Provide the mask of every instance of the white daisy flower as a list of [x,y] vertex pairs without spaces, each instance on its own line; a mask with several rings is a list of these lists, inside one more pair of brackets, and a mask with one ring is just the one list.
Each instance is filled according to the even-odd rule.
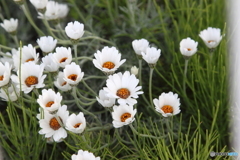
[[[23,46],[21,50],[20,47],[17,52],[12,55],[13,60],[14,64],[15,70],[18,70],[20,64],[27,63],[28,62],[34,62],[36,64],[38,62],[39,58],[39,53],[36,53],[36,49],[30,44],[27,46]],[[22,59],[21,63],[20,62],[21,58]],[[22,52],[22,57],[21,55]]]
[[16,101],[20,95],[20,92],[18,88],[17,88],[13,85],[11,85],[11,86],[6,89],[6,90],[2,88],[0,90],[0,97],[5,101]]
[[38,95],[40,96],[38,97],[37,102],[42,108],[50,113],[54,113],[61,105],[62,97],[59,92],[57,93],[56,93],[51,89],[45,90],[47,89],[43,89],[42,91],[42,95]]
[[42,58],[42,62],[44,65],[44,67],[45,71],[52,72],[57,72],[59,68],[59,63],[58,63],[53,59],[53,55],[54,54],[50,53],[49,54],[45,56]]
[[[1,61],[4,65],[5,62],[8,62],[12,67],[13,69],[14,65],[13,58],[12,59],[12,54],[9,52],[4,53],[8,56],[5,56],[1,58],[0,59],[0,63]],[[16,49],[12,49],[12,53],[14,54],[18,51]]]
[[190,57],[197,52],[197,50],[198,42],[196,42],[190,38],[189,37],[185,39],[183,39],[181,40],[180,45],[180,50],[182,55],[186,57]]
[[46,6],[48,2],[48,0],[30,0],[30,1],[34,7],[38,10],[40,9],[44,9]]
[[102,51],[100,51],[98,50],[94,55],[96,59],[93,59],[93,63],[95,67],[99,69],[108,75],[109,75],[115,72],[126,60],[126,59],[121,60],[121,55],[118,50],[114,47],[110,47],[112,48],[106,46],[106,47],[103,48]]
[[53,51],[56,46],[57,42],[57,40],[50,36],[42,36],[44,37],[39,37],[41,38],[37,39],[37,42],[41,50],[45,53],[49,53]]
[[72,87],[67,83],[68,82],[64,80],[64,73],[63,72],[59,72],[55,81],[54,80],[54,85],[59,89],[62,91],[68,91],[72,89]]
[[71,156],[71,160],[100,160],[100,157],[95,157],[93,154],[93,153],[87,151],[79,150],[77,155],[74,154]]
[[146,50],[146,52],[142,52],[143,59],[148,63],[150,67],[154,67],[160,56],[161,50],[154,47],[148,47]]
[[75,22],[69,22],[65,28],[65,31],[67,35],[70,39],[77,40],[81,38],[83,36],[84,32],[84,24],[81,23],[77,21],[73,21]]
[[7,32],[11,33],[15,33],[17,29],[18,25],[18,19],[16,19],[10,18],[10,20],[4,19],[2,24],[1,22],[0,24]]
[[66,48],[67,47],[58,47],[57,46],[56,51],[57,52],[53,53],[53,57],[55,61],[59,64],[59,66],[63,68],[68,64],[70,64],[72,60],[72,56],[71,49],[70,47]]
[[136,98],[138,98],[138,95],[143,93],[142,91],[138,91],[143,87],[141,86],[137,86],[139,82],[135,75],[131,74],[131,76],[129,71],[127,71],[123,73],[125,74],[120,73],[111,75],[109,76],[106,82],[106,87],[102,88],[108,93],[106,95],[110,98],[116,98],[119,104],[126,104],[133,105],[137,103]]
[[131,67],[131,74],[134,74],[136,77],[138,74],[138,68],[136,66],[132,66],[134,67]]
[[12,75],[11,77],[12,81],[16,83],[18,88],[20,89],[20,84],[23,92],[24,90],[24,93],[28,93],[34,89],[35,88],[42,88],[45,86],[44,81],[44,80],[46,77],[46,75],[43,75],[44,66],[43,64],[39,65],[34,64],[36,63],[30,62],[28,63],[26,63],[22,64],[21,69],[21,75],[20,79],[21,79],[21,85],[19,79],[20,73],[19,69],[17,72],[17,77],[16,75]]
[[11,71],[12,67],[8,62],[5,62],[4,64],[0,62],[0,87],[4,86],[8,84],[10,80]]
[[113,122],[112,122],[114,127],[117,128],[119,128],[125,125],[127,125],[133,122],[135,119],[134,117],[137,111],[135,108],[134,110],[132,105],[121,105],[119,106],[113,106],[113,110],[112,114]]
[[69,116],[66,122],[66,129],[74,133],[78,133],[79,134],[83,132],[86,127],[86,120],[83,113],[81,111],[78,115],[74,114],[74,113]]
[[175,115],[179,113],[180,113],[180,107],[179,109],[180,103],[180,99],[178,98],[178,94],[173,94],[173,92],[168,92],[170,93],[162,93],[159,97],[159,99],[156,99],[156,97],[153,101],[155,106],[156,111],[160,113],[165,117],[167,117]]
[[201,31],[199,35],[204,42],[208,48],[213,49],[211,48],[216,48],[219,44],[222,39],[221,32],[222,31],[218,28],[216,28],[208,27],[208,28],[202,31]]
[[138,56],[142,57],[142,52],[146,53],[146,50],[149,46],[149,42],[145,39],[138,39],[140,40],[136,40],[132,41],[132,46],[135,52]]
[[39,120],[40,127],[41,129],[38,134],[45,135],[45,138],[49,138],[51,137],[55,140],[53,141],[57,141],[57,142],[67,137],[67,133],[64,127],[69,116],[69,111],[67,111],[67,107],[68,106],[64,105],[60,107],[59,108],[56,114],[56,115],[51,114],[47,112],[44,112],[44,119]]
[[69,84],[72,85],[77,85],[82,79],[84,75],[84,72],[81,72],[81,69],[79,65],[76,65],[75,61],[74,63],[73,61],[70,65],[66,65],[64,71],[63,69],[64,77],[63,79]]
[[116,99],[114,98],[109,98],[106,94],[108,93],[106,91],[102,90],[100,90],[99,93],[99,97],[96,97],[97,101],[104,107],[112,107],[115,103]]

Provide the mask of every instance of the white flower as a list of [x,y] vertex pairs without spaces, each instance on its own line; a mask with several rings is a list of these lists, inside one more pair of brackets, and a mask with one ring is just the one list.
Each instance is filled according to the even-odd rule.
[[69,22],[65,28],[65,31],[68,37],[74,40],[77,40],[83,36],[84,32],[84,25],[81,23],[77,21],[73,21],[75,22]]
[[156,47],[148,47],[146,50],[146,52],[142,52],[143,59],[149,64],[151,65],[155,65],[158,60],[159,59],[161,50],[159,49],[154,48]]
[[137,111],[135,108],[134,110],[132,105],[127,106],[129,105],[121,105],[119,106],[113,106],[113,110],[112,114],[113,122],[112,122],[114,127],[117,128],[119,128],[123,126],[123,125],[127,125],[133,122],[135,119],[134,117]]
[[132,46],[134,50],[137,55],[142,56],[142,52],[144,52],[145,53],[147,48],[149,47],[149,42],[145,39],[138,39],[140,40],[136,40],[132,41]]
[[218,28],[216,28],[208,27],[208,28],[202,31],[201,31],[199,35],[204,42],[208,48],[213,49],[211,48],[216,48],[222,39],[221,32],[222,31]]
[[87,151],[79,150],[77,155],[73,154],[71,157],[71,160],[100,160],[100,157],[96,157],[93,155],[94,154]]
[[196,42],[190,38],[189,37],[185,39],[182,39],[181,43],[180,41],[180,48],[181,54],[187,57],[189,57],[196,53],[197,51],[198,42]]
[[44,9],[46,6],[48,2],[48,0],[30,0],[30,1],[35,8],[38,9]]
[[108,93],[106,91],[102,90],[100,90],[99,93],[99,97],[96,97],[97,101],[104,107],[111,107],[115,104],[115,100],[117,99],[113,98],[109,98],[106,94]]
[[[8,56],[5,56],[1,58],[0,59],[1,62],[3,63],[8,62],[13,68],[14,66],[14,62],[13,61],[12,54],[9,52],[4,53]],[[14,54],[18,51],[16,49],[12,49],[11,53],[12,52]]]
[[59,72],[57,77],[55,81],[54,80],[54,85],[59,89],[63,91],[67,91],[72,89],[72,88],[64,79],[63,80],[64,76],[63,72]]
[[59,10],[58,15],[59,19],[62,19],[66,17],[69,11],[68,5],[64,4],[60,4],[59,2],[58,6],[58,10],[59,8],[58,12]]
[[[37,63],[39,59],[39,53],[36,53],[36,49],[30,44],[27,46],[23,46],[21,50],[20,47],[17,52],[12,55],[14,56],[12,56],[14,64],[15,70],[18,70],[19,66],[19,65],[24,63],[31,62]],[[22,59],[21,63],[20,62],[21,58]],[[21,55],[22,52],[22,57]]]
[[52,52],[56,46],[57,42],[57,40],[50,36],[42,36],[44,37],[39,37],[41,38],[37,39],[37,42],[40,48],[43,52],[48,53]]
[[69,116],[66,122],[66,129],[74,133],[78,133],[78,134],[83,132],[86,127],[86,120],[83,113],[81,111],[78,115],[74,114],[74,113]]
[[106,87],[102,88],[106,91],[107,94],[106,95],[110,98],[114,98],[118,99],[118,103],[121,104],[126,104],[132,105],[137,103],[136,98],[138,98],[138,94],[142,94],[144,92],[140,91],[138,91],[142,88],[141,86],[137,86],[139,82],[135,75],[131,74],[131,76],[129,71],[127,71],[123,73],[125,74],[120,73],[111,75],[109,76],[106,82]]
[[73,61],[70,65],[66,65],[64,71],[63,69],[64,77],[63,79],[68,83],[71,85],[75,85],[79,83],[82,79],[84,75],[84,72],[81,72],[81,69],[79,65],[76,65],[75,61],[74,63]]
[[47,112],[44,112],[44,119],[39,120],[40,127],[41,129],[39,132],[39,134],[45,135],[45,138],[49,138],[51,137],[55,140],[53,141],[57,141],[57,142],[67,137],[67,133],[64,127],[66,123],[66,121],[69,116],[69,111],[67,111],[67,106],[65,105],[64,104],[61,108],[60,106],[56,114],[57,115],[53,115]]
[[10,18],[10,20],[4,19],[3,23],[0,23],[0,24],[7,32],[12,33],[16,31],[18,26],[18,19],[16,19]]
[[37,102],[42,108],[50,113],[52,113],[56,111],[61,105],[62,97],[59,92],[57,93],[56,93],[51,89],[45,90],[47,89],[43,89],[42,91],[42,95],[39,95],[38,100],[37,98]]
[[134,67],[131,67],[131,74],[134,74],[136,77],[138,73],[138,68],[136,66],[132,66]]
[[156,97],[153,101],[155,106],[156,111],[160,113],[165,117],[167,117],[175,115],[179,113],[180,113],[180,107],[179,109],[180,103],[180,99],[178,98],[178,94],[174,94],[171,92],[167,93],[162,93],[159,97],[159,99],[156,99]]
[[[34,64],[33,62],[28,62],[30,63],[24,63],[21,67],[21,71],[19,69],[17,72],[17,77],[16,75],[12,75],[11,77],[12,81],[16,83],[18,88],[20,89],[20,85],[21,85],[22,91],[24,91],[24,93],[28,93],[34,89],[32,88],[42,88],[46,85],[43,83],[46,76],[47,75],[43,75],[43,72],[44,68],[43,64],[39,65]],[[21,75],[20,79],[21,79],[21,84],[20,84],[19,77]],[[21,74],[20,73],[21,72]]]
[[7,85],[9,83],[11,72],[12,66],[7,62],[6,61],[3,65],[0,61],[0,87]]
[[50,53],[49,54],[42,58],[42,63],[44,64],[44,68],[45,70],[50,72],[54,72],[58,71],[59,67],[59,64],[53,59],[53,55],[54,54]]
[[53,53],[53,57],[55,61],[59,64],[59,66],[64,68],[67,64],[70,64],[72,60],[72,56],[71,49],[70,47],[66,48],[67,47],[58,47],[57,46],[56,51],[57,52]]
[[107,46],[103,48],[102,51],[100,51],[98,50],[94,55],[96,59],[93,59],[93,63],[95,67],[99,69],[108,75],[113,73],[127,60],[125,59],[121,60],[121,55],[115,47],[108,48]]
[[0,97],[3,98],[4,101],[16,101],[20,95],[20,92],[18,88],[17,89],[14,85],[10,85],[12,86],[8,87],[5,91],[2,87],[0,90]]

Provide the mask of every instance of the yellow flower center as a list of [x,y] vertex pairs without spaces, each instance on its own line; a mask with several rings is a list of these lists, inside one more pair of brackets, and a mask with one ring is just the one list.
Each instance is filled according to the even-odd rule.
[[59,62],[61,63],[66,61],[67,59],[67,57],[62,58]]
[[161,108],[164,113],[173,113],[173,107],[169,105],[165,105]]
[[208,43],[214,42],[214,40],[209,40]]
[[68,83],[66,81],[62,83],[62,86],[66,85]]
[[30,76],[26,78],[25,83],[29,88],[30,86],[38,83],[38,78],[35,76]]
[[81,124],[82,123],[78,123],[74,125],[74,128],[78,128]]
[[126,120],[127,119],[131,117],[131,114],[129,113],[125,113],[121,115],[121,122],[125,122]]
[[193,50],[191,48],[187,48],[188,52],[189,51]]
[[3,81],[4,77],[4,75],[1,75],[0,77],[0,81]]
[[115,67],[115,64],[109,61],[107,62],[106,62],[101,66],[104,68],[106,68],[111,69]]
[[72,74],[68,76],[68,79],[70,79],[74,81],[76,81],[76,80],[78,76],[76,74]]
[[49,101],[46,105],[46,107],[51,107],[52,105],[53,103],[54,105],[54,101]]
[[130,91],[129,90],[125,88],[122,88],[118,90],[117,91],[116,95],[123,99],[127,99],[130,95]]
[[[51,119],[49,123],[50,127],[54,130],[58,130],[61,126],[56,118],[55,117]],[[59,119],[61,120],[60,116]]]
[[26,60],[26,62],[33,61],[34,61],[34,58],[29,58],[31,59]]

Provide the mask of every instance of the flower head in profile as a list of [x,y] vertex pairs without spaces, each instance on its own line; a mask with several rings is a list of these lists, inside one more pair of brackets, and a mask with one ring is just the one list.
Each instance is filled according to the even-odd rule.
[[126,61],[125,59],[121,60],[121,55],[118,50],[114,47],[107,47],[107,46],[103,48],[102,51],[99,51],[98,49],[97,53],[94,54],[95,58],[93,61],[94,66],[106,74],[109,75],[113,73]]
[[64,73],[63,72],[59,72],[55,81],[54,80],[54,85],[59,89],[62,91],[68,91],[72,89],[71,85],[64,80]]
[[108,93],[106,91],[102,90],[100,90],[99,93],[99,97],[96,97],[97,101],[104,107],[112,107],[115,103],[116,99],[115,98],[111,98],[106,95]]
[[5,56],[0,58],[0,63],[1,61],[4,65],[5,62],[8,62],[12,67],[13,70],[14,68],[14,62],[13,61],[12,54],[14,54],[18,51],[17,50],[13,48],[11,51],[12,52],[8,52],[4,53],[7,55]]
[[73,85],[77,85],[82,79],[84,75],[84,72],[82,72],[80,67],[78,64],[77,66],[75,62],[73,62],[70,64],[65,66],[65,69],[63,70],[64,76],[64,78],[63,78],[68,84]]
[[187,58],[191,57],[191,56],[197,52],[197,50],[198,42],[196,42],[190,38],[189,37],[185,39],[182,39],[181,43],[180,41],[180,50],[182,55]]
[[4,63],[4,64],[0,62],[0,87],[7,85],[9,83],[10,79],[12,66],[7,62]]
[[155,106],[156,111],[160,113],[165,117],[167,117],[175,115],[179,113],[180,113],[180,107],[179,109],[180,103],[180,99],[178,98],[178,94],[173,94],[173,92],[168,92],[170,93],[162,93],[159,97],[159,99],[156,99],[156,97],[153,101]]
[[69,116],[66,122],[66,129],[74,133],[78,133],[79,134],[83,132],[86,127],[86,120],[83,113],[81,111],[78,115],[74,114],[74,113]]
[[20,92],[18,88],[15,88],[17,87],[13,84],[5,90],[2,88],[0,90],[0,97],[5,101],[16,101],[20,95]]
[[[32,91],[35,88],[42,88],[45,86],[44,81],[44,80],[46,77],[46,75],[43,75],[44,66],[43,64],[39,65],[37,65],[33,62],[28,62],[30,63],[26,63],[22,64],[21,68],[21,72],[19,69],[17,72],[17,77],[16,75],[12,75],[11,78],[13,82],[17,84],[16,86],[20,89],[20,84],[23,92],[24,90],[24,93],[28,93]],[[22,77],[19,77],[20,76]]]
[[70,39],[77,40],[81,38],[83,36],[84,32],[84,24],[81,23],[77,21],[73,21],[75,22],[69,22],[65,28],[65,31],[67,35]]
[[161,51],[161,50],[154,47],[148,47],[146,50],[146,52],[142,52],[143,59],[148,63],[151,68],[153,68],[158,60],[161,54],[160,55]]
[[40,37],[38,40],[37,38],[37,42],[41,50],[45,53],[49,53],[53,51],[56,46],[57,42],[57,40],[50,36],[42,36],[44,37]]
[[70,64],[72,60],[72,56],[71,49],[70,47],[66,48],[67,47],[58,47],[57,46],[56,51],[57,52],[53,53],[53,59],[58,63],[60,67],[64,68],[67,64]]
[[132,105],[122,105],[118,106],[113,106],[113,110],[112,114],[113,122],[112,122],[114,127],[117,128],[119,128],[125,125],[127,125],[133,122],[135,119],[134,117],[137,111],[138,110],[134,109]]
[[74,154],[71,156],[71,160],[100,160],[100,157],[95,157],[93,154],[93,153],[87,151],[79,150],[77,154],[78,155]]
[[40,127],[41,129],[38,134],[45,135],[45,138],[49,138],[52,137],[54,141],[58,142],[59,141],[67,137],[67,133],[64,127],[66,123],[66,121],[69,116],[69,111],[67,111],[67,107],[68,106],[64,105],[60,107],[59,108],[56,114],[54,115],[47,112],[44,112],[44,118],[39,120]]
[[16,31],[18,26],[18,19],[16,19],[10,18],[10,20],[4,19],[2,24],[1,22],[0,24],[6,31],[6,32],[10,33],[15,34]]
[[201,31],[199,35],[204,42],[208,48],[212,49],[217,47],[222,39],[221,32],[222,31],[218,28],[216,28],[208,27],[208,28],[202,31]]
[[137,86],[139,82],[135,75],[129,73],[131,72],[127,71],[123,73],[125,74],[120,73],[114,74],[109,76],[106,82],[106,87],[103,88],[105,92],[106,90],[106,96],[108,96],[110,98],[116,98],[119,104],[126,104],[133,105],[137,103],[136,98],[138,98],[138,95],[143,93],[142,91],[138,91],[142,88],[141,86]]
[[146,53],[146,50],[149,46],[149,42],[145,39],[138,39],[140,40],[136,40],[132,41],[132,46],[135,52],[138,56],[142,57],[142,52]]
[[136,77],[138,74],[138,68],[136,66],[132,66],[134,67],[131,67],[131,74],[134,74]]
[[50,72],[57,72],[59,68],[59,63],[58,63],[54,60],[53,55],[54,54],[50,53],[49,54],[45,56],[42,58],[42,62],[44,65],[44,70]]

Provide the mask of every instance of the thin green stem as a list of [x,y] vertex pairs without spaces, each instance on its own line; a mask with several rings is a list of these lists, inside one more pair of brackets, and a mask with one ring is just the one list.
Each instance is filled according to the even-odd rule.
[[13,35],[12,37],[17,47],[19,47],[19,43],[18,39],[16,35]]
[[152,94],[152,79],[154,68],[150,68],[150,72],[149,81],[149,100],[151,104],[151,107],[154,107],[153,103]]
[[78,59],[77,54],[77,44],[74,44],[73,46],[74,50],[75,60],[76,64],[78,64],[78,60],[77,57]]
[[[0,44],[0,48],[2,48],[7,50],[11,50],[13,48],[5,46]],[[1,54],[2,54],[2,53],[1,52]]]
[[184,71],[183,84],[183,91],[186,96],[186,86],[187,72],[188,64],[189,60],[187,59],[185,59],[185,64]]
[[97,93],[93,91],[87,84],[84,80],[83,78],[82,81],[86,88],[94,94],[94,96],[99,96],[96,94]]

